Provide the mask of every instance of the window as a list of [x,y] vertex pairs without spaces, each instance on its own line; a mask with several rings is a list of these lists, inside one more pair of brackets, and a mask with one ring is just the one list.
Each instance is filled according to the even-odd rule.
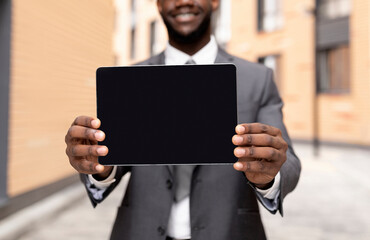
[[348,93],[350,89],[350,66],[349,49],[348,45],[347,45],[325,50],[318,52],[317,60],[318,80],[317,89],[319,93]]
[[[9,115],[9,96],[10,74],[10,55],[11,33],[11,0],[6,0],[4,1],[0,1],[0,68],[0,128],[0,208],[5,205],[8,199],[7,193],[8,177],[7,173],[8,165],[8,137]],[[1,213],[0,216],[1,219]]]
[[269,32],[274,31],[281,28],[283,23],[282,4],[281,5],[282,0],[258,0],[258,30],[261,31]]
[[152,21],[150,24],[150,45],[149,47],[150,51],[150,55],[152,56],[156,54],[157,52],[157,40],[156,42],[157,34],[156,30],[157,26],[156,21]]
[[135,40],[136,30],[134,26],[131,29],[130,41],[131,45],[130,52],[130,58],[133,60],[135,60],[136,56],[136,43],[135,45],[136,38]]
[[134,14],[136,13],[136,1],[135,0],[131,0],[130,2],[131,8],[131,13]]
[[351,0],[318,0],[318,16],[319,20],[331,20],[343,17],[346,17],[350,15],[351,7]]
[[135,60],[136,56],[136,19],[136,4],[135,0],[131,0],[131,24],[130,41],[131,45],[130,50],[130,58],[133,60]]
[[281,68],[281,57],[278,55],[271,55],[267,56],[258,58],[258,62],[272,69],[274,73],[274,80],[280,92],[281,90],[281,80],[280,76]]

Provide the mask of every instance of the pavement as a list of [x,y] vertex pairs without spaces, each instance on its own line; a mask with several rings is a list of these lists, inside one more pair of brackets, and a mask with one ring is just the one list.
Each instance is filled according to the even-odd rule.
[[[272,215],[265,210],[261,208],[262,216],[268,239],[273,240],[345,240],[349,239],[362,240],[370,240],[370,176],[368,172],[370,168],[370,149],[325,146],[320,147],[319,155],[315,157],[312,145],[295,143],[294,148],[302,163],[301,179],[295,191],[286,197],[284,203],[284,218],[278,214]],[[125,179],[107,200],[94,209],[87,198],[83,186],[79,184],[73,185],[5,219],[0,222],[0,240],[60,240],[64,239],[75,240],[99,240],[108,239],[115,215],[123,195],[129,176]]]

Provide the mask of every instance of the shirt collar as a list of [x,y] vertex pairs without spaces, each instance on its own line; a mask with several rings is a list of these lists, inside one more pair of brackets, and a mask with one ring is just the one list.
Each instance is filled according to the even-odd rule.
[[192,56],[189,55],[175,48],[168,43],[164,53],[165,55],[165,64],[168,65],[180,65],[184,64],[191,58],[198,64],[210,64],[214,63],[217,55],[218,47],[215,39],[212,35],[209,43]]

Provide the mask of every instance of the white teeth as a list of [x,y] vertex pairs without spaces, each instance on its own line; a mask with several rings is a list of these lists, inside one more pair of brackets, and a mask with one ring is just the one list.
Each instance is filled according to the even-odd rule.
[[192,17],[196,15],[192,13],[182,13],[177,15],[176,14],[176,18],[187,19]]
[[180,16],[187,17],[190,16],[194,16],[194,14],[192,13],[184,13],[177,15]]

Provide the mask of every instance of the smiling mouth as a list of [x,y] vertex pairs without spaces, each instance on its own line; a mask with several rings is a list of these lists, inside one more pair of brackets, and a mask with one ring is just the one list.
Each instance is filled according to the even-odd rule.
[[176,14],[175,17],[176,20],[179,21],[184,22],[192,20],[198,15],[194,13],[179,13],[181,14]]

